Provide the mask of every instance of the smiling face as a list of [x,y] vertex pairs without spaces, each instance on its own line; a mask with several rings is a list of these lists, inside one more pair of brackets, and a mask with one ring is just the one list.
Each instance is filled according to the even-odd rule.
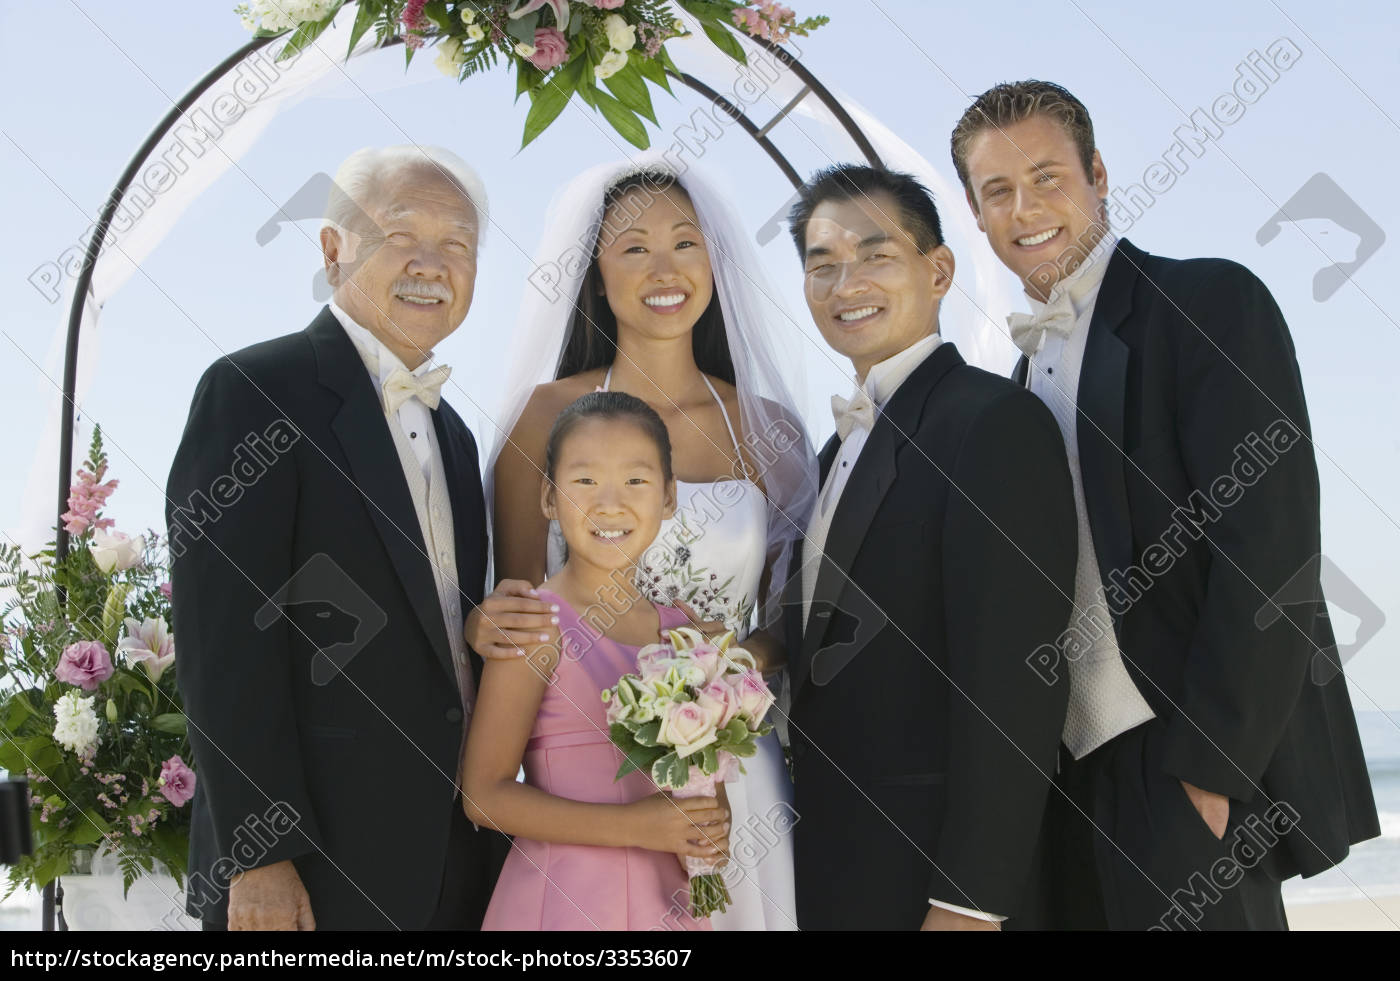
[[460,325],[470,307],[474,288],[478,232],[476,211],[466,193],[433,166],[410,166],[393,171],[380,184],[374,199],[364,209],[376,228],[362,235],[346,235],[331,228],[322,229],[321,237],[329,281],[335,286],[335,302],[358,323],[368,329],[410,368],[418,366],[433,348]]
[[1093,249],[1105,232],[1102,203],[1108,192],[1106,172],[1097,149],[1093,154],[1091,171],[1087,175],[1073,139],[1062,125],[1046,115],[1036,115],[999,129],[990,126],[975,137],[967,153],[968,200],[994,252],[1022,281],[1028,295],[1045,301],[1053,287],[1062,278],[1072,273]]
[[825,200],[812,211],[805,233],[805,294],[811,315],[828,345],[851,360],[861,380],[869,369],[937,330],[940,301],[951,287],[955,258],[943,244],[920,254],[911,235],[901,226],[899,209],[892,195],[879,192],[862,198]]
[[579,420],[563,439],[555,459],[553,483],[542,481],[541,504],[546,518],[556,519],[569,549],[570,563],[578,559],[601,570],[629,569],[656,538],[663,520],[675,514],[675,482],[666,478],[659,444],[636,422],[626,419],[593,417]]
[[606,299],[618,323],[619,337],[629,330],[648,338],[667,339],[688,335],[713,298],[714,284],[709,255],[694,207],[684,191],[675,186],[658,193],[639,186],[626,192],[607,210],[597,259]]

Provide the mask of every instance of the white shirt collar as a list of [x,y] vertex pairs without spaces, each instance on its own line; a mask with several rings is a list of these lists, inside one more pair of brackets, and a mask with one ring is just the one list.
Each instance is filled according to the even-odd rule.
[[[400,358],[366,327],[362,326],[332,300],[327,306],[340,323],[359,353],[367,369],[380,387],[395,369],[408,370]],[[422,364],[409,372],[416,377],[420,377],[432,369],[433,351],[428,351]]]
[[882,406],[893,395],[895,391],[932,352],[942,341],[941,334],[935,331],[896,354],[871,367],[861,388],[865,391],[875,405]]
[[1039,315],[1043,309],[1064,295],[1068,296],[1077,320],[1082,318],[1087,310],[1091,310],[1103,280],[1110,259],[1116,249],[1118,240],[1111,231],[1106,231],[1090,254],[1071,275],[1058,281],[1052,289],[1049,299],[1043,302],[1027,294],[1032,314]]

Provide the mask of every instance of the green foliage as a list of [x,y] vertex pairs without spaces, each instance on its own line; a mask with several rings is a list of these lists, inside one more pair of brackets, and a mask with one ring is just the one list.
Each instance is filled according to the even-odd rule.
[[[556,12],[547,5],[514,20],[508,15],[520,6],[519,0],[432,0],[423,8],[427,24],[413,32],[429,42],[450,38],[459,45],[459,82],[496,67],[503,61],[516,71],[516,98],[528,94],[531,100],[522,135],[522,148],[535,140],[561,113],[575,94],[633,146],[644,149],[651,145],[646,124],[659,125],[647,85],[653,85],[673,95],[668,76],[680,74],[663,45],[670,39],[692,33],[682,21],[679,30],[671,0],[627,0],[620,8],[605,10],[577,2],[568,6],[562,23],[556,23]],[[754,5],[748,0],[678,0],[679,5],[714,45],[737,62],[747,63],[734,17],[736,10]],[[347,57],[372,27],[379,46],[399,39],[406,0],[360,0],[348,41]],[[516,43],[534,44],[537,30],[544,28],[561,30],[569,42],[568,61],[546,73],[515,51]],[[637,44],[627,52],[627,67],[599,80],[594,72],[611,50],[605,26],[608,17],[620,16],[637,31]],[[278,58],[288,58],[316,40],[332,23],[343,2],[322,19],[301,24],[291,33]],[[784,23],[783,30],[802,36],[829,22],[824,15]],[[411,62],[416,50],[405,44],[405,66]],[[475,15],[471,26],[462,21],[463,13]],[[483,35],[474,41],[469,35],[479,28]]]

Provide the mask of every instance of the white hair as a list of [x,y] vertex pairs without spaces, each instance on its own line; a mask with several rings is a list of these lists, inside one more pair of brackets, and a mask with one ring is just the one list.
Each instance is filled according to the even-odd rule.
[[324,214],[325,223],[339,231],[353,229],[360,223],[355,220],[373,202],[376,186],[393,174],[406,168],[427,166],[435,169],[459,185],[469,198],[476,213],[477,237],[478,245],[484,238],[489,216],[489,204],[484,184],[475,170],[457,155],[441,147],[408,144],[380,147],[367,147],[354,152],[342,162],[335,175]]

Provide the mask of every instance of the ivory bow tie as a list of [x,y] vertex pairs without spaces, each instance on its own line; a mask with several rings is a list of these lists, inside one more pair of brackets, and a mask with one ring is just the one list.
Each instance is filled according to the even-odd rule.
[[839,437],[843,442],[857,425],[868,432],[873,428],[875,417],[875,406],[867,393],[862,389],[858,389],[855,395],[849,400],[836,396],[832,396],[831,405]]
[[440,402],[440,390],[450,375],[452,369],[447,366],[440,366],[427,372],[422,377],[416,377],[403,368],[395,368],[383,383],[383,394],[386,413],[392,415],[408,400],[416,396],[430,409],[436,409]]
[[1034,356],[1040,348],[1044,335],[1050,330],[1067,337],[1072,331],[1076,321],[1076,316],[1067,291],[1060,291],[1051,297],[1050,301],[1036,314],[1013,313],[1008,315],[1007,320],[1013,342],[1028,357]]

